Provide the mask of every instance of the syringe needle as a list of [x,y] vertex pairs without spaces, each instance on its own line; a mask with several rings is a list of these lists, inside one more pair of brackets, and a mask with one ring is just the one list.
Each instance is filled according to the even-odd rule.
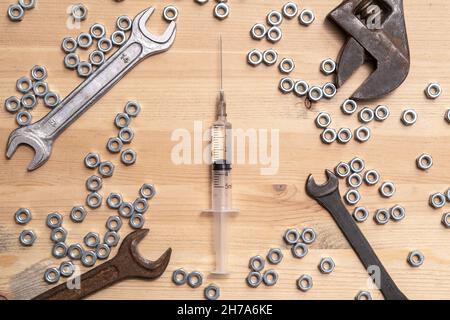
[[223,48],[222,41],[222,37],[220,34],[220,39],[219,43],[220,49],[220,90],[223,91]]

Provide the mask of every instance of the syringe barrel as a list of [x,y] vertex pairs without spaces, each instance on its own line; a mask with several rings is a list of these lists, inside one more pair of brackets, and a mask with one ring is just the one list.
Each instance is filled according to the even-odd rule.
[[212,209],[217,212],[231,210],[232,208],[232,189],[231,172],[231,168],[226,170],[223,169],[219,170],[215,170],[213,166],[212,177]]

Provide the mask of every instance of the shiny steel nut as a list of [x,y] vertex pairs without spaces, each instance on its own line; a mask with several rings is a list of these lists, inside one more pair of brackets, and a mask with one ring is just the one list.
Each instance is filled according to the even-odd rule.
[[431,168],[433,165],[433,159],[431,155],[427,154],[421,154],[416,160],[416,164],[418,168],[419,169],[425,171],[431,169]]
[[101,162],[98,169],[99,174],[103,177],[109,177],[113,176],[113,175],[115,168],[114,164],[109,161],[103,161],[105,162]]
[[371,169],[373,170],[368,170],[364,175],[364,180],[367,185],[372,186],[376,185],[380,180],[381,178],[379,173],[378,172],[378,171]]
[[21,232],[19,236],[19,240],[22,246],[32,246],[36,240],[38,238],[33,230],[25,230]]
[[395,185],[391,182],[384,182],[381,186],[379,190],[380,193],[382,197],[386,198],[390,198],[391,197],[395,194],[396,190],[396,189]]
[[45,97],[45,95],[49,92],[49,88],[47,83],[42,81],[36,81],[33,86],[33,90],[34,94],[38,97]]
[[362,159],[358,157],[355,157],[355,158],[351,160],[349,164],[350,166],[351,171],[354,173],[361,173],[365,168],[365,161]]
[[99,39],[103,38],[106,34],[106,30],[105,26],[99,23],[94,23],[90,28],[90,33],[91,37],[95,39]]
[[122,15],[123,16],[119,16],[116,22],[116,27],[120,30],[124,31],[125,32],[131,30],[132,25],[132,21],[130,17]]
[[103,52],[99,50],[94,50],[96,51],[91,52],[89,56],[89,62],[94,66],[101,66],[105,61],[105,56]]
[[19,5],[25,10],[29,10],[35,7],[36,3],[36,1],[34,0],[19,0]]
[[52,230],[51,233],[50,237],[51,241],[58,243],[59,242],[65,242],[67,238],[67,230],[62,227],[59,227]]
[[425,91],[425,93],[428,99],[437,99],[442,93],[442,88],[440,84],[438,83],[432,83],[428,85]]
[[17,224],[24,225],[28,224],[31,220],[32,219],[32,215],[30,210],[25,208],[21,208],[17,210],[14,215],[14,218]]
[[447,228],[450,228],[450,211],[449,213],[445,213],[442,217],[442,221],[441,221],[443,225]]
[[300,259],[304,257],[308,254],[308,247],[306,244],[299,242],[292,246],[291,251],[293,256],[296,258]]
[[21,101],[18,97],[12,96],[5,100],[5,104],[4,105],[6,110],[11,113],[15,113],[20,110],[21,106]]
[[142,185],[139,191],[140,196],[145,199],[149,200],[153,198],[156,194],[156,189],[154,185],[146,183]]
[[90,76],[93,72],[93,67],[91,63],[87,62],[79,62],[78,66],[77,67],[77,72],[80,77],[84,77],[85,78]]
[[106,201],[109,208],[114,209],[119,209],[123,202],[122,195],[121,195],[118,193],[110,193],[108,196]]
[[270,264],[280,264],[283,258],[283,254],[280,248],[271,248],[268,253],[266,258]]
[[47,226],[52,229],[57,228],[62,226],[63,220],[63,216],[60,214],[56,212],[48,214],[46,221]]
[[59,243],[55,243],[52,250],[52,254],[55,258],[59,259],[63,258],[67,256],[68,248],[68,246],[63,242],[57,242]]
[[365,126],[361,126],[355,130],[355,137],[358,142],[363,143],[368,141],[371,137],[371,129]]
[[98,167],[101,162],[99,154],[94,152],[89,152],[91,153],[87,154],[84,160],[85,166],[90,169],[94,169]]
[[31,74],[32,78],[36,81],[42,81],[46,79],[48,75],[47,69],[43,66],[39,65],[35,65],[31,70]]
[[347,163],[343,162],[341,162],[335,167],[334,171],[337,177],[338,176],[340,178],[344,178],[348,177],[351,173],[351,171],[350,167]]
[[378,209],[375,213],[374,218],[375,222],[379,225],[384,225],[388,223],[391,217],[389,211],[385,209]]
[[178,10],[175,6],[171,5],[164,7],[163,14],[164,19],[168,22],[175,21],[177,20],[179,14]]
[[126,43],[127,39],[125,32],[120,30],[117,30],[112,33],[111,38],[112,43],[117,46],[121,46]]
[[374,111],[371,109],[366,107],[361,110],[358,115],[359,121],[363,123],[369,123],[373,121],[375,117]]
[[447,122],[450,123],[450,110],[449,108],[446,112],[444,117]]
[[344,114],[349,115],[354,114],[357,110],[358,109],[358,105],[356,101],[350,99],[346,99],[341,106],[341,109]]
[[363,183],[363,179],[361,175],[358,173],[352,173],[347,179],[347,185],[351,188],[355,189],[359,188],[362,184]]
[[355,296],[355,300],[372,300],[372,296],[371,296],[370,292],[365,291],[361,291]]
[[97,43],[97,46],[98,50],[102,51],[103,53],[107,53],[111,51],[113,47],[113,43],[112,43],[111,39],[104,37],[100,39],[99,39]]
[[335,268],[335,263],[331,257],[326,257],[328,258],[322,258],[320,262],[318,267],[320,272],[324,274],[329,274],[333,272]]
[[77,43],[79,48],[86,49],[90,47],[92,45],[93,41],[93,40],[90,34],[85,32],[81,33],[80,33],[77,38]]
[[308,97],[312,102],[316,102],[320,101],[323,97],[323,92],[322,88],[317,86],[313,86],[312,88],[311,86],[308,92]]
[[[286,231],[283,238],[287,245],[293,245],[295,244],[299,241],[300,237],[300,234],[298,230],[294,228],[293,228],[286,230]],[[259,270],[254,270],[257,271]]]
[[113,247],[117,246],[120,240],[120,237],[118,233],[114,231],[109,231],[105,233],[104,238],[104,243],[106,243],[109,247]]
[[296,3],[292,2],[287,2],[289,3],[284,4],[282,10],[283,16],[288,19],[292,19],[296,17],[298,14],[298,7]]
[[320,69],[323,74],[328,75],[335,73],[336,69],[336,62],[332,59],[325,59],[327,60],[323,60],[320,66]]
[[56,107],[60,102],[61,100],[58,94],[53,92],[48,92],[44,97],[44,102],[45,106],[52,109]]
[[292,79],[288,77],[285,77],[281,79],[279,83],[279,90],[284,94],[286,94],[292,92],[294,88],[295,83]]
[[322,88],[323,95],[326,99],[330,99],[334,97],[337,93],[337,89],[334,83],[328,82],[330,83],[326,83]]
[[32,93],[27,93],[23,95],[21,99],[21,105],[26,109],[30,110],[34,109],[37,104],[37,100],[36,96]]
[[407,261],[412,267],[419,267],[424,264],[425,257],[421,252],[416,250],[417,251],[413,251],[408,254]]
[[217,19],[222,20],[226,19],[229,16],[230,12],[230,8],[228,4],[224,2],[219,2],[221,3],[217,3],[214,8],[214,15]]
[[278,60],[278,53],[274,50],[272,49],[268,49],[263,52],[263,63],[269,66],[274,65]]
[[86,198],[86,205],[92,209],[96,209],[100,207],[102,203],[103,199],[101,195],[97,192],[91,192]]
[[100,237],[98,233],[94,232],[90,232],[86,234],[83,240],[85,245],[88,247],[92,248],[96,248],[100,243]]
[[277,272],[275,270],[271,269],[265,272],[263,276],[263,281],[265,285],[269,286],[273,286],[277,283],[279,276]]
[[21,78],[17,80],[16,85],[17,90],[22,93],[26,93],[33,89],[33,83],[31,79],[27,77],[21,77]]
[[358,204],[362,197],[358,190],[351,189],[347,191],[344,197],[345,200],[347,204],[353,206],[357,204]]
[[117,128],[118,127],[120,129],[126,127],[128,127],[131,121],[131,119],[127,113],[118,113],[115,118],[114,122]]
[[62,50],[66,53],[74,53],[76,50],[78,46],[77,40],[72,37],[67,37],[63,39],[61,45]]
[[187,277],[187,284],[192,288],[197,288],[201,286],[203,282],[203,276],[200,272],[196,271],[192,271],[194,272],[189,273]]
[[285,74],[290,74],[295,68],[295,64],[293,59],[289,58],[283,58],[279,64],[279,71]]
[[399,221],[403,220],[406,216],[406,212],[405,208],[400,205],[396,205],[389,209],[390,217],[393,221]]
[[417,121],[418,117],[418,115],[416,111],[412,109],[409,109],[402,112],[401,119],[402,123],[406,126],[410,126],[414,125]]
[[125,149],[121,154],[121,161],[124,165],[129,166],[133,165],[136,162],[137,158],[137,154],[134,150],[130,149]]
[[129,117],[137,117],[139,114],[141,110],[141,107],[139,103],[135,101],[128,101],[125,106],[124,111]]
[[305,26],[309,26],[310,25],[314,22],[315,18],[315,15],[313,11],[312,10],[304,9],[306,10],[302,10],[299,16],[299,23]]
[[246,281],[247,285],[253,288],[255,288],[259,286],[262,282],[262,276],[260,272],[253,271],[249,273],[246,279]]
[[66,68],[71,69],[77,69],[80,63],[80,59],[78,55],[75,53],[69,53],[65,56],[64,60],[64,64]]
[[70,277],[74,274],[75,270],[75,265],[70,261],[65,261],[67,262],[62,262],[59,267],[59,269],[61,276],[66,277]]
[[217,300],[220,296],[220,289],[217,285],[213,284],[209,284],[204,290],[204,295],[207,300],[211,300],[212,301]]
[[273,10],[274,11],[269,12],[266,19],[268,24],[272,26],[278,26],[282,23],[283,19],[283,17],[281,13]]
[[251,37],[256,40],[260,40],[266,37],[267,29],[265,25],[260,23],[256,23],[252,28],[250,32],[251,33]]
[[259,255],[252,257],[249,262],[249,268],[254,271],[259,272],[263,270],[265,266],[265,261],[263,257]]
[[325,128],[321,135],[321,139],[323,143],[327,144],[331,144],[336,141],[337,137],[337,134],[335,130],[331,128]]
[[306,228],[302,230],[301,234],[301,238],[304,244],[310,244],[314,243],[317,237],[316,232],[311,228]]
[[305,275],[301,275],[297,280],[297,288],[302,291],[305,292],[309,291],[313,286],[313,281],[311,276],[307,275],[303,274]]
[[17,113],[16,118],[16,123],[20,126],[27,126],[31,123],[32,119],[32,118],[31,114],[27,111],[21,111]]
[[122,140],[117,137],[113,137],[109,139],[107,143],[107,148],[109,152],[114,153],[120,153],[121,149],[122,151],[123,144]]
[[69,246],[67,254],[72,260],[80,260],[83,255],[84,251],[83,247],[79,244],[73,244]]
[[84,207],[80,206],[78,206],[72,208],[70,215],[71,220],[76,223],[80,223],[83,222],[86,217],[87,213]]
[[247,55],[247,62],[252,66],[256,66],[262,63],[263,61],[263,55],[259,50],[255,49],[252,49]]
[[388,107],[384,105],[380,105],[376,107],[374,111],[375,120],[378,121],[384,121],[388,119],[390,115],[390,111]]
[[95,252],[93,251],[87,250],[89,251],[84,251],[84,252],[81,258],[81,263],[86,267],[90,267],[94,266],[97,260],[97,257]]
[[445,206],[446,204],[446,197],[441,193],[436,193],[432,195],[431,195],[429,200],[430,206],[436,209],[439,209]]
[[50,268],[46,270],[44,274],[44,280],[49,284],[53,284],[57,283],[60,279],[61,276],[58,268]]
[[73,18],[74,19],[78,21],[82,21],[86,19],[87,18],[88,10],[86,6],[80,3],[79,4],[73,5],[71,9],[71,14]]
[[450,187],[446,192],[445,194],[448,201],[450,201]]
[[353,136],[353,135],[352,131],[348,128],[341,128],[337,133],[337,141],[342,144],[346,144],[352,140]]
[[133,204],[128,202],[123,202],[120,206],[118,210],[120,216],[124,218],[130,218],[134,213],[134,211]]
[[141,214],[143,214],[147,212],[149,208],[149,203],[148,205],[147,199],[143,198],[137,198],[133,203],[134,212]]
[[22,21],[24,16],[24,9],[18,4],[11,4],[8,8],[7,12],[8,14],[9,19],[14,22]]
[[330,126],[332,122],[332,119],[330,115],[326,112],[320,112],[316,118],[315,122],[317,127],[323,129],[324,129]]
[[120,217],[118,216],[112,216],[110,217],[109,217],[106,223],[106,226],[108,230],[113,231],[119,231],[122,226],[122,221]]
[[174,284],[178,286],[186,284],[188,275],[188,272],[181,268],[179,268],[174,271],[172,275],[172,280]]
[[133,213],[129,221],[130,226],[134,229],[142,229],[145,223],[145,217],[141,214],[137,213]]
[[301,97],[306,95],[309,91],[309,85],[306,81],[302,80],[298,80],[300,81],[296,81],[294,87],[294,92],[297,96]]
[[273,43],[276,43],[282,39],[282,30],[277,26],[273,26],[268,29],[266,34],[267,40]]
[[92,192],[97,191],[98,191],[102,188],[102,184],[103,182],[102,178],[94,175],[92,176],[90,176],[86,181],[86,186],[87,190]]
[[201,5],[207,4],[206,3],[210,0],[195,0],[195,2]]
[[364,207],[358,207],[356,208],[355,208],[352,215],[355,221],[360,222],[360,223],[364,222],[368,219],[369,215],[369,211]]
[[111,250],[109,246],[107,244],[103,243],[98,245],[95,252],[98,259],[103,260],[108,259],[109,256],[111,252]]

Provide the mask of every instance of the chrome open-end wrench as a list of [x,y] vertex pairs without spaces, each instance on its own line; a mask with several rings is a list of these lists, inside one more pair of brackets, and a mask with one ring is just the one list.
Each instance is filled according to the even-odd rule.
[[174,42],[176,34],[176,22],[171,22],[165,32],[161,35],[152,35],[146,28],[146,22],[155,10],[152,6],[137,15],[133,21],[131,35],[127,42],[97,70],[71,93],[56,107],[43,118],[34,124],[14,130],[9,137],[6,154],[6,158],[11,158],[20,144],[28,145],[34,149],[35,155],[28,167],[29,171],[37,169],[45,163],[50,157],[53,143],[59,135],[104,95],[137,64],[148,57],[168,50]]
[[306,191],[309,196],[314,199],[324,208],[330,213],[337,224],[365,267],[368,271],[375,267],[379,270],[380,280],[378,284],[381,292],[386,300],[407,300],[407,297],[402,293],[388,273],[365,237],[358,227],[343,203],[339,190],[339,182],[337,178],[331,171],[327,170],[326,173],[328,180],[324,185],[317,185],[313,177],[310,175],[306,184]]

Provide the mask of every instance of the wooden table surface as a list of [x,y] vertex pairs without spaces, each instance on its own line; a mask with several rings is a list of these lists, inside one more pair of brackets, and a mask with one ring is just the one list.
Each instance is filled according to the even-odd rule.
[[[405,8],[412,64],[409,77],[401,87],[388,97],[366,104],[372,108],[381,103],[390,106],[391,116],[385,123],[370,123],[373,135],[369,143],[327,146],[321,143],[314,119],[319,111],[328,111],[333,118],[333,127],[358,127],[357,118],[343,116],[338,107],[370,73],[370,67],[361,68],[331,101],[321,101],[308,111],[302,100],[292,95],[283,95],[276,89],[281,76],[276,67],[250,67],[246,62],[246,53],[255,47],[261,50],[274,47],[282,57],[293,57],[297,66],[291,77],[304,79],[313,84],[322,84],[330,80],[319,72],[319,63],[326,58],[336,58],[344,40],[343,33],[324,19],[339,2],[330,0],[304,0],[299,7],[313,9],[318,19],[308,28],[300,26],[296,20],[282,22],[283,40],[276,44],[251,40],[248,32],[254,23],[263,22],[270,9],[280,9],[285,1],[230,1],[232,12],[227,20],[220,22],[212,17],[213,0],[201,7],[192,1],[172,1],[180,10],[177,39],[168,52],[148,59],[138,66],[63,134],[55,144],[50,160],[39,170],[27,173],[26,168],[33,154],[29,148],[20,148],[11,160],[0,157],[0,293],[11,299],[27,299],[50,288],[42,279],[47,266],[57,266],[62,262],[51,257],[50,231],[45,225],[46,214],[57,211],[64,215],[64,226],[69,232],[67,243],[81,242],[88,230],[104,234],[106,218],[117,213],[104,206],[91,211],[83,224],[73,224],[69,218],[70,208],[83,203],[86,196],[85,181],[93,172],[83,166],[83,157],[92,150],[116,164],[115,176],[104,180],[103,197],[113,191],[122,193],[129,202],[135,199],[139,188],[144,182],[154,183],[159,193],[151,202],[146,224],[151,231],[138,247],[142,255],[154,260],[169,247],[173,247],[173,255],[167,270],[160,279],[152,282],[133,280],[122,282],[91,297],[99,299],[203,299],[203,288],[176,287],[171,281],[172,271],[181,267],[189,271],[198,270],[205,275],[204,284],[215,283],[220,285],[223,299],[352,299],[359,290],[367,290],[367,274],[353,251],[329,215],[304,193],[304,184],[309,172],[323,180],[323,170],[360,155],[369,167],[378,169],[384,180],[394,181],[398,191],[392,199],[381,199],[376,188],[362,187],[362,204],[371,211],[371,218],[359,225],[401,290],[411,299],[444,299],[450,297],[450,232],[439,223],[445,210],[432,210],[428,204],[429,194],[450,188],[450,127],[443,119],[443,114],[450,106],[450,60],[446,44],[450,42],[449,2],[442,0],[412,0],[406,2]],[[234,165],[233,205],[241,211],[229,220],[230,272],[229,278],[216,278],[210,274],[214,264],[213,237],[213,218],[200,212],[210,206],[209,166],[205,164],[177,164],[172,160],[173,149],[179,141],[172,141],[172,134],[183,128],[192,134],[195,122],[205,129],[215,120],[215,102],[219,85],[218,35],[223,36],[224,54],[224,79],[230,120],[238,130],[263,129],[279,133],[279,169],[274,175],[261,175],[266,163]],[[0,98],[16,95],[15,82],[37,64],[45,65],[49,71],[48,84],[63,97],[81,82],[75,73],[64,68],[60,41],[65,36],[75,36],[95,22],[103,23],[112,31],[117,16],[124,14],[134,16],[150,4],[158,7],[148,26],[155,34],[167,27],[161,18],[162,7],[170,1],[83,1],[89,9],[88,17],[77,30],[66,27],[66,9],[73,1],[40,1],[34,10],[27,12],[22,23],[12,23],[5,16],[0,19]],[[131,124],[137,135],[131,146],[139,154],[135,166],[126,167],[120,163],[119,156],[108,153],[105,147],[108,138],[118,133],[112,121],[128,100],[138,100],[144,109]],[[249,258],[255,254],[265,255],[271,247],[281,247],[284,253],[284,262],[274,267],[281,277],[276,286],[251,289],[245,283]],[[316,229],[318,236],[307,257],[301,260],[294,259],[282,239],[283,232],[290,227]],[[407,217],[403,222],[379,226],[371,219],[375,209],[389,207],[398,203],[407,208]],[[16,127],[14,115],[0,111],[0,145],[5,147],[10,132]],[[17,235],[26,228],[35,230],[39,238],[33,247],[27,248],[20,246]],[[419,114],[417,125],[405,128],[398,119],[405,108],[414,108]],[[436,101],[426,100],[423,90],[431,82],[440,82],[445,93]],[[428,172],[419,171],[415,165],[416,157],[425,152],[432,154],[435,164]],[[20,207],[30,208],[33,220],[25,227],[14,223],[13,214]],[[411,268],[406,261],[407,254],[416,248],[425,254],[425,264],[419,268]],[[306,294],[296,289],[296,279],[302,274],[311,274],[315,286]],[[320,258],[331,256],[337,264],[331,275],[321,275],[317,268]],[[41,102],[32,114],[34,121],[49,111]],[[123,238],[131,230],[126,222],[120,233]],[[4,12],[11,1],[0,0],[0,9]],[[370,289],[375,299],[383,299],[379,291]],[[287,186],[283,192],[276,188],[279,184]],[[87,51],[82,51],[82,59],[86,59]]]

